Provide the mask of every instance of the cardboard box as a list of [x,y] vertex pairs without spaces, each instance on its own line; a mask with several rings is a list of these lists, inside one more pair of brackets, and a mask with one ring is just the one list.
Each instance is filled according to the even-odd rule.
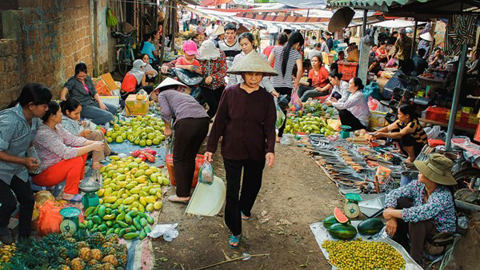
[[137,95],[131,94],[127,97],[127,98],[125,102],[125,108],[126,114],[127,116],[136,115],[145,116],[148,111],[149,107],[149,103],[148,96],[141,100],[137,100]]

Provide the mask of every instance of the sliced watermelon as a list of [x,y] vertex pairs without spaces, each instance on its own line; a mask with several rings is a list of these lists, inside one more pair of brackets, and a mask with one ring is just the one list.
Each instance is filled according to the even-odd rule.
[[344,224],[342,223],[347,223],[349,220],[341,210],[337,207],[335,207],[334,211],[334,215],[338,222]]

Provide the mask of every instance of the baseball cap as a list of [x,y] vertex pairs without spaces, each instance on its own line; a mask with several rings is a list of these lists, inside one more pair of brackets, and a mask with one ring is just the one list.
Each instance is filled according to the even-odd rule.
[[197,47],[196,43],[194,41],[190,40],[189,40],[185,42],[183,46],[183,49],[187,55],[196,55],[198,54]]

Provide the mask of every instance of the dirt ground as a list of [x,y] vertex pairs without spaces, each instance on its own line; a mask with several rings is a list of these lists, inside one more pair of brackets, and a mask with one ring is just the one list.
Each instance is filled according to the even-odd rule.
[[[277,144],[276,150],[277,156],[277,163],[274,168],[265,169],[262,188],[252,211],[253,219],[249,221],[243,221],[243,236],[241,246],[236,250],[229,248],[227,241],[229,233],[223,222],[223,210],[218,216],[199,218],[195,216],[187,216],[183,214],[187,206],[166,202],[158,223],[179,223],[179,237],[168,244],[162,238],[153,243],[156,260],[156,269],[196,269],[232,258],[238,257],[245,253],[252,254],[268,254],[267,256],[253,257],[248,260],[228,263],[208,269],[329,269],[328,263],[321,252],[310,229],[309,224],[319,221],[333,212],[334,206],[343,206],[343,197],[339,194],[335,185],[329,180],[315,163],[301,149],[294,146],[287,147]],[[220,155],[216,154],[214,162],[215,174],[224,179],[225,173]]]

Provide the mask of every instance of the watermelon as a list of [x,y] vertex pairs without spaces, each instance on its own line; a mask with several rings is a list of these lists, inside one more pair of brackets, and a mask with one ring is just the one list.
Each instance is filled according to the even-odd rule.
[[338,223],[338,222],[334,215],[331,215],[327,217],[323,220],[323,224],[326,229],[328,229],[334,224]]
[[363,221],[358,224],[357,229],[358,227],[358,232],[362,235],[374,235],[380,232],[384,226],[384,225],[383,221],[377,218],[371,218]]
[[353,239],[357,235],[357,231],[355,227],[349,224],[345,224],[338,223],[331,225],[329,229],[327,229],[328,232],[333,238],[343,240],[349,240]]
[[349,220],[344,214],[338,207],[335,207],[334,211],[334,215],[336,219],[339,223],[347,223]]

